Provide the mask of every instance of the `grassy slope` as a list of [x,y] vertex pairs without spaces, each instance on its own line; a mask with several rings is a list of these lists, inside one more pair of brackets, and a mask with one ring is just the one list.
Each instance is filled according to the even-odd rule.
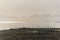
[[[47,29],[34,28],[21,28],[19,29],[13,29],[0,31],[0,39],[3,40],[42,40],[40,39],[44,40],[46,38],[49,40],[50,37],[50,39],[53,38],[54,40],[58,39],[59,40],[60,38],[60,32],[54,32],[42,33],[44,32],[40,33],[40,31],[45,30]],[[38,32],[33,32],[36,31]]]

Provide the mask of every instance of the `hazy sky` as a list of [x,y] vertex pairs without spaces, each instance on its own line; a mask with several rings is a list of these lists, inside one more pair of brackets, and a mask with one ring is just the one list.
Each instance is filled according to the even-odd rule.
[[[22,22],[22,23],[25,23],[26,22],[26,23],[35,23],[35,24],[37,23],[40,24],[40,23],[48,23],[48,24],[53,24],[54,23],[60,22],[59,20],[60,20],[59,18],[60,18],[60,0],[0,0],[0,20],[1,22],[0,23],[7,23],[3,21],[9,21],[10,24],[13,21],[13,22],[16,21],[16,22],[18,21],[18,22],[20,22],[20,23]],[[8,22],[7,22],[8,23]]]

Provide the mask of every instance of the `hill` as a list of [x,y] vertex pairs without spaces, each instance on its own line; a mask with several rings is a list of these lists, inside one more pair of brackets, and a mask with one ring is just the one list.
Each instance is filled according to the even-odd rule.
[[53,29],[45,28],[20,28],[18,29],[14,29],[4,30],[0,31],[0,40],[60,40],[60,31],[56,31],[56,29],[51,28]]

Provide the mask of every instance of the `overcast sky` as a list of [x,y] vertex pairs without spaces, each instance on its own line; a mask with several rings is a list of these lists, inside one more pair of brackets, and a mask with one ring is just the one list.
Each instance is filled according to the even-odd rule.
[[3,21],[7,21],[8,24],[8,20],[9,22],[10,23],[16,21],[17,23],[17,21],[21,23],[26,23],[24,22],[29,23],[36,23],[34,24],[38,23],[36,24],[46,23],[51,24],[60,22],[59,19],[60,21],[59,17],[60,19],[60,0],[0,0],[0,20],[1,22],[0,23],[6,23],[6,22]]

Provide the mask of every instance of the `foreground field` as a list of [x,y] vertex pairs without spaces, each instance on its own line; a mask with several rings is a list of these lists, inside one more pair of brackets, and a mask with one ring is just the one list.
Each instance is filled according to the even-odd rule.
[[53,29],[42,29],[38,28],[40,29],[36,28],[22,28],[18,29],[13,29],[0,31],[0,40],[60,40],[60,31],[56,31]]

